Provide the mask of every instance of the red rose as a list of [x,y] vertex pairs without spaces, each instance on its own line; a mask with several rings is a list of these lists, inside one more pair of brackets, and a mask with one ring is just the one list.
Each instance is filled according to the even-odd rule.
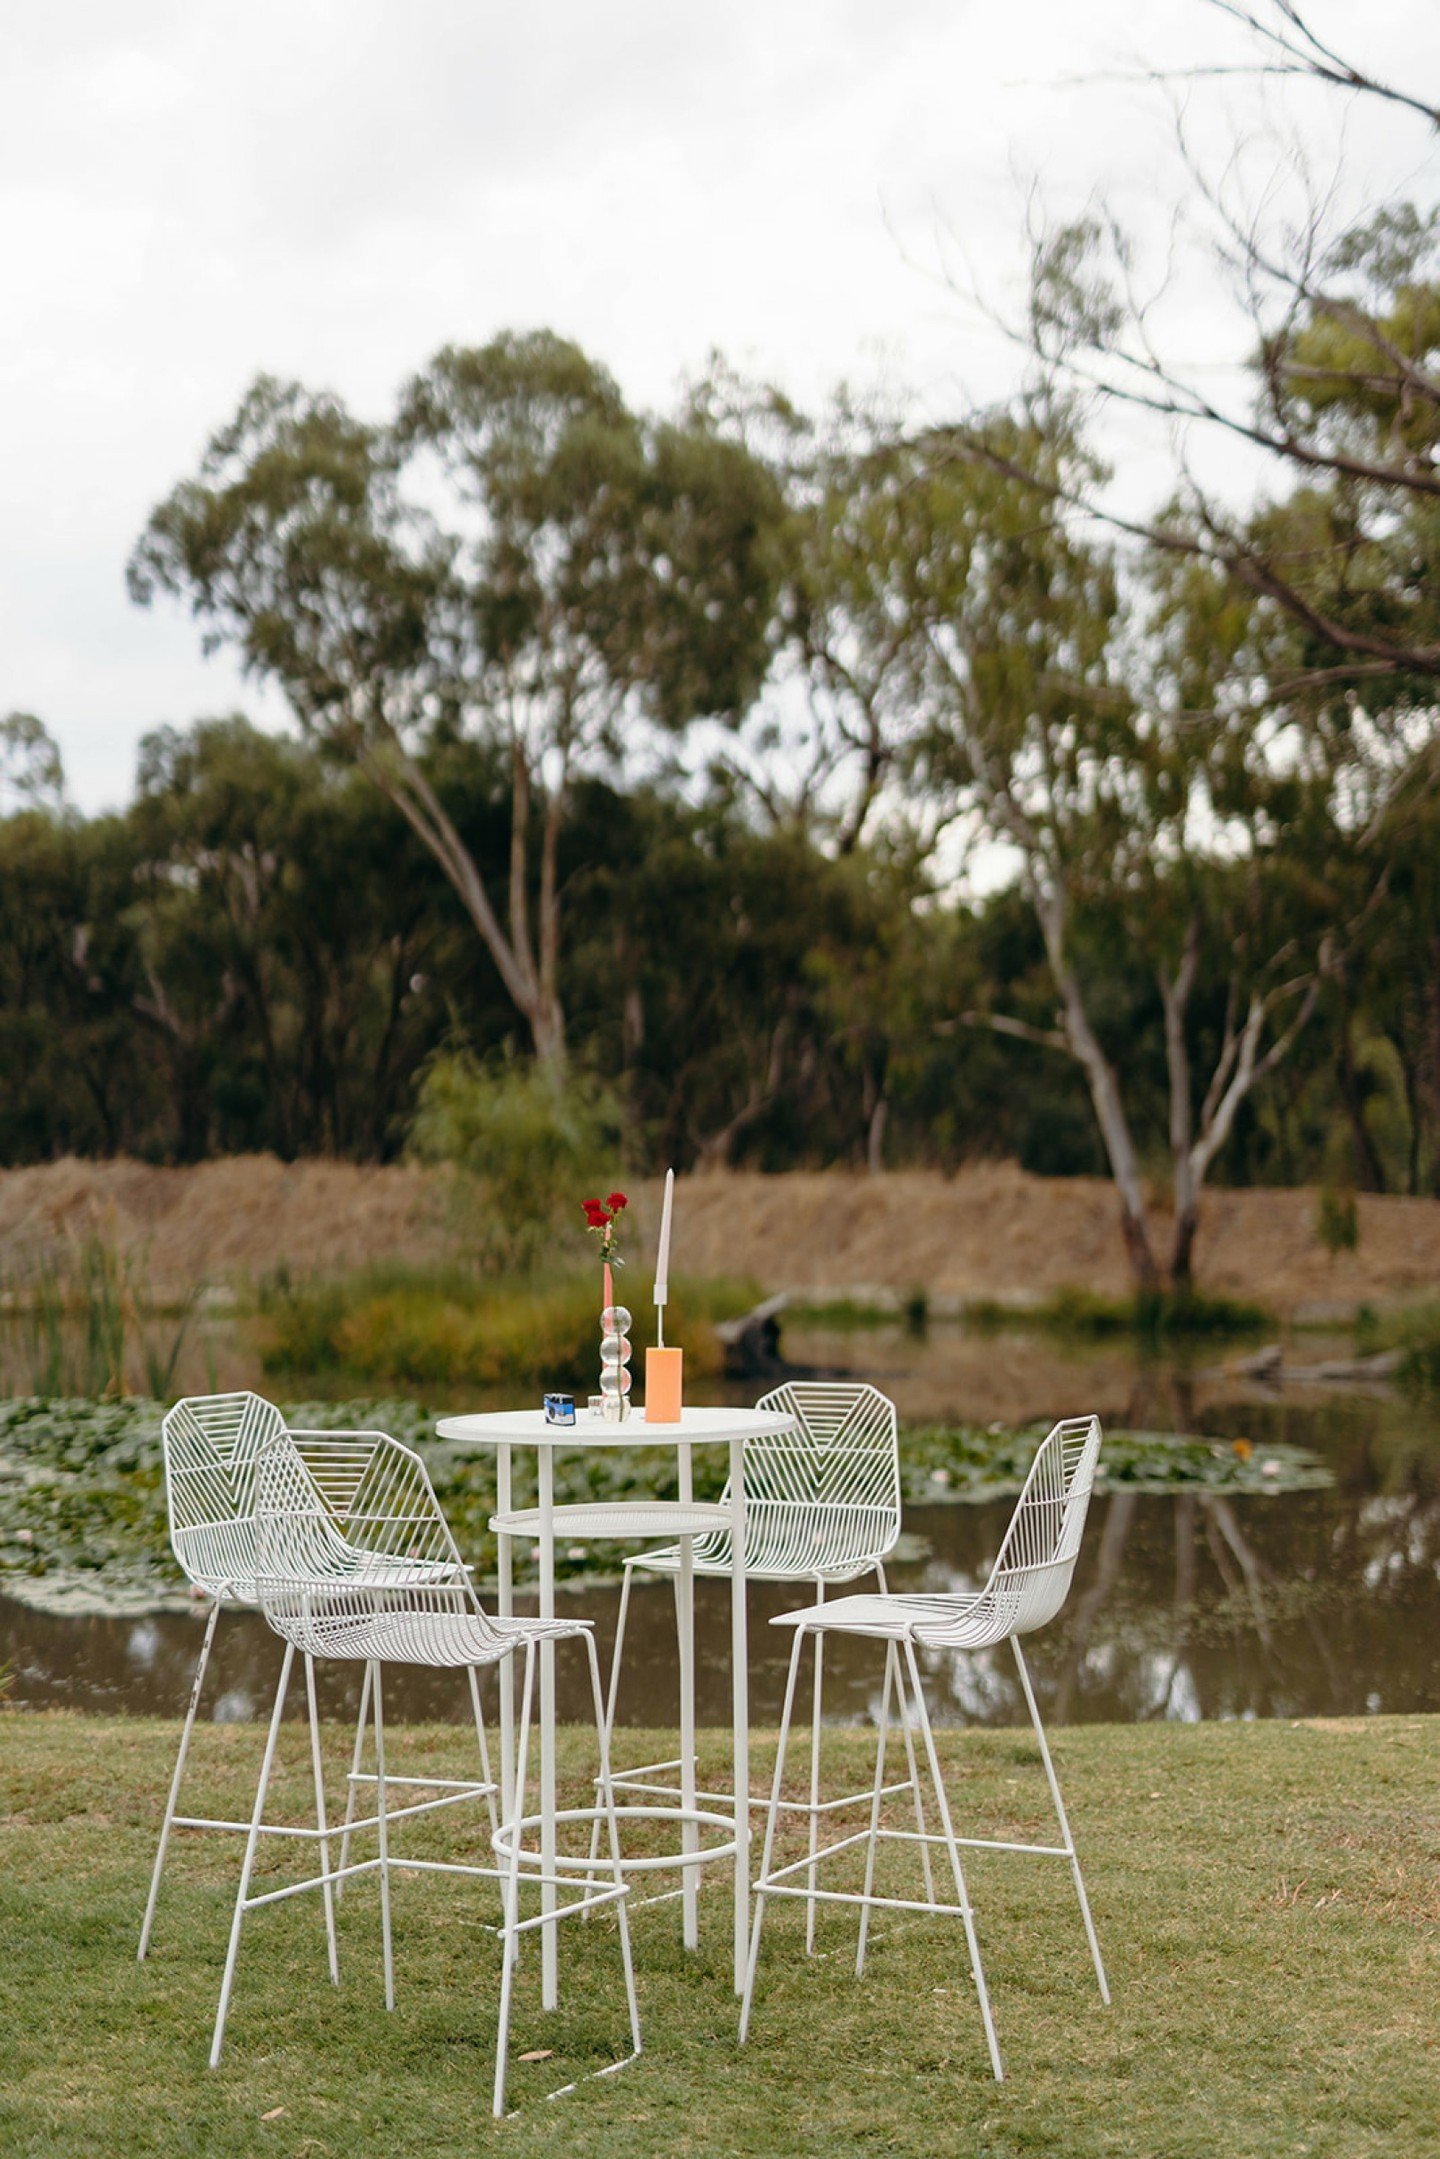
[[617,1212],[625,1208],[629,1204],[626,1195],[622,1192],[615,1191],[608,1195],[607,1204],[610,1209]]
[[605,1207],[598,1199],[590,1199],[582,1202],[588,1226],[593,1229],[603,1228],[610,1221],[610,1216]]

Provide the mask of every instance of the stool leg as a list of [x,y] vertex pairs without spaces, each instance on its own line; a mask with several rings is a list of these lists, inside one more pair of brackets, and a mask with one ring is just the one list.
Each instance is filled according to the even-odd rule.
[[[604,1731],[607,1759],[613,1742],[613,1732],[621,1664],[633,1570],[627,1562],[623,1570],[621,1596],[618,1610],[616,1635],[612,1654],[605,1714]],[[598,1817],[593,1825],[589,1855],[592,1863],[597,1860],[599,1851],[600,1822]]]
[[1110,1992],[1073,1839],[1034,1695],[1027,1666],[1018,1637],[1011,1636],[1012,1648],[1047,1776],[1059,1826],[1070,1861],[1075,1888],[1103,2002],[1110,2004]]
[[[493,1784],[488,1744],[480,1696],[478,1673],[472,1665],[468,1670],[469,1684],[483,1780],[488,1786]],[[498,1826],[495,1791],[491,1789],[485,1796],[492,1838]]]
[[[534,1643],[526,1642],[519,1730],[511,1780],[511,1811],[512,1845],[504,1892],[502,1931],[502,1970],[492,2111],[496,2120],[504,2117],[508,2060],[508,2044],[514,1972],[518,1959],[518,1898],[519,1866],[534,1670]],[[512,1677],[502,1666],[502,1685],[509,1689]]]
[[150,1939],[160,1882],[204,1680],[220,1610],[218,1597],[212,1604],[195,1673],[170,1788],[141,1930],[137,1959],[144,1962]]
[[[598,1743],[600,1752],[599,1777],[612,1864],[612,1877],[616,1888],[625,1888],[617,1822],[614,1809],[614,1795],[602,1700],[598,1656],[593,1635],[587,1632],[584,1638],[590,1663]],[[626,1897],[622,1896],[615,1903],[619,1928],[633,2051],[638,2056],[642,2049],[638,2007],[635,1987]]]
[[993,2074],[997,2081],[1003,2081],[1004,2073],[967,1888],[928,1712],[924,1699],[914,1642],[907,1638],[904,1647],[912,1690],[930,1772],[935,1789],[943,1833],[947,1843],[956,1892],[961,1911]]
[[356,1803],[356,1779],[360,1773],[371,1691],[371,1667],[367,1659],[364,1670],[351,1772],[347,1788],[346,1814],[340,1849],[339,1868],[342,1878],[336,1885],[337,1897],[343,1896],[345,1885],[343,1877],[348,1863],[353,1821]]
[[[806,1876],[810,1894],[806,1907],[806,1955],[814,1955],[816,1907],[814,1896],[816,1877],[814,1858],[818,1843],[818,1818],[824,1634],[818,1630],[815,1635],[809,1824],[809,1851],[812,1863]],[[825,1595],[824,1580],[816,1580],[817,1603],[823,1604]]]
[[246,1909],[248,1892],[274,1759],[285,1698],[292,1669],[294,1644],[287,1642],[267,1738],[237,1894],[209,2061],[211,2069],[218,2068],[234,1978],[241,1930]]
[[894,1643],[886,1644],[885,1675],[879,1721],[879,1731],[867,1853],[855,1968],[857,1978],[863,1976],[878,1838],[878,1830],[888,1737],[889,1711],[892,1687],[898,1676]]
[[765,1903],[765,1883],[769,1876],[783,1783],[784,1767],[801,1654],[805,1636],[804,1628],[797,1628],[789,1667],[761,1865],[755,1884],[755,1907],[738,2039],[743,2046],[747,2038],[752,2005]]
[[311,1742],[312,1771],[315,1794],[319,1852],[324,1879],[322,1891],[330,1975],[333,1985],[340,1984],[332,1883],[329,1879],[330,1865],[319,1724],[313,1658],[306,1652],[304,1660]]
[[[901,1706],[900,1725],[903,1737],[918,1832],[921,1839],[920,1852],[927,1899],[933,1904],[936,1898],[921,1785],[916,1759],[912,1729],[908,1716],[903,1713],[903,1693],[897,1692],[897,1703]],[[883,1564],[878,1562],[875,1570],[881,1595],[888,1594],[888,1584]]]
[[381,1663],[372,1659],[373,1685],[373,1719],[376,1759],[377,1827],[378,1831],[385,2002],[387,2011],[394,2011],[394,1980],[391,1920],[387,1798],[384,1747],[383,1692]]

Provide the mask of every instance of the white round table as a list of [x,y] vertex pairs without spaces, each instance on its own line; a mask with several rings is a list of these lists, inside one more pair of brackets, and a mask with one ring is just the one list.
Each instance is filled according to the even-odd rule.
[[[727,1524],[733,1540],[732,1605],[733,1742],[735,1811],[735,1991],[743,1993],[748,1952],[749,1878],[748,1653],[746,1615],[744,1449],[750,1439],[784,1435],[795,1428],[787,1415],[748,1409],[686,1407],[677,1423],[650,1423],[635,1409],[623,1423],[580,1414],[573,1425],[548,1424],[541,1409],[450,1416],[437,1423],[438,1436],[463,1447],[494,1449],[497,1457],[498,1609],[507,1617],[513,1610],[512,1538],[533,1535],[538,1545],[540,1615],[554,1617],[556,1527],[584,1536],[677,1536],[681,1547],[679,1586],[687,1622],[680,1626],[682,1815],[695,1811],[692,1536],[707,1527]],[[674,1446],[678,1460],[679,1500],[555,1507],[553,1465],[555,1452],[642,1446]],[[540,1651],[541,1828],[544,1871],[554,1872],[556,1807],[554,1648],[545,1642]],[[693,1500],[691,1455],[695,1445],[727,1445],[731,1499],[725,1507],[698,1505]],[[512,1456],[515,1448],[535,1450],[539,1506],[532,1510],[512,1509]],[[514,1736],[512,1690],[501,1685],[502,1796],[507,1817],[512,1810]],[[555,1924],[542,1925],[542,2004],[553,2009],[558,1999]],[[694,1868],[685,1866],[686,1942],[694,1946]],[[542,1909],[554,1903],[554,1891],[544,1889]]]

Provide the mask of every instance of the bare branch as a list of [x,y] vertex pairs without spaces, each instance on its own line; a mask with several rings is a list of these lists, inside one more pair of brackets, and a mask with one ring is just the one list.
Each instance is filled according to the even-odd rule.
[[982,1028],[1036,1045],[1053,1049],[1073,1057],[1078,1055],[1064,1031],[1039,1028],[1010,1015],[971,1011],[959,1015],[960,1023],[971,1027]]

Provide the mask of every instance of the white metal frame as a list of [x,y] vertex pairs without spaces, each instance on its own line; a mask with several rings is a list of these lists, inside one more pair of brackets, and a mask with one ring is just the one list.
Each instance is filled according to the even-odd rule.
[[[286,1428],[280,1409],[251,1391],[182,1399],[162,1419],[162,1446],[170,1540],[175,1556],[190,1583],[211,1600],[158,1842],[137,1951],[138,1961],[146,1959],[172,1830],[205,1829],[245,1834],[248,1823],[176,1812],[221,1608],[254,1608],[256,1556],[254,1509],[256,1462],[261,1448]],[[477,1686],[472,1673],[472,1701],[484,1779],[490,1779],[486,1739]],[[317,1815],[327,1867],[323,1795],[317,1746],[313,1759]],[[314,1676],[309,1655],[305,1656],[307,1713],[313,1729],[316,1719]],[[358,1771],[368,1706],[368,1672],[362,1693],[354,1769]],[[331,1900],[327,1889],[325,1915],[332,1973],[338,1973]],[[403,1574],[410,1562],[398,1555],[387,1563]],[[342,1864],[348,1847],[348,1826],[342,1847]],[[491,1800],[491,1828],[497,1825]]]
[[147,1955],[171,1833],[176,1828],[242,1831],[246,1825],[209,1817],[180,1816],[176,1811],[221,1606],[253,1606],[255,1562],[253,1503],[256,1458],[261,1444],[285,1427],[279,1408],[248,1390],[217,1395],[182,1399],[164,1417],[161,1428],[170,1542],[176,1558],[190,1583],[211,1601],[171,1781],[136,1954],[141,1962]]
[[[1004,2074],[960,1851],[989,1849],[1066,1859],[1069,1865],[1103,2002],[1111,1999],[1079,1862],[1019,1637],[1047,1623],[1060,1610],[1070,1587],[1093,1486],[1101,1438],[1099,1419],[1094,1416],[1061,1421],[1041,1443],[985,1587],[974,1596],[858,1595],[779,1616],[773,1623],[795,1629],[755,1905],[740,2038],[748,2033],[767,1897],[804,1897],[811,1930],[817,1901],[855,1905],[861,1910],[855,1972],[863,1974],[870,1912],[876,1908],[954,1915],[963,1921],[991,2067],[998,2081]],[[1035,1844],[956,1836],[921,1681],[918,1648],[978,1651],[1009,1639],[1060,1828],[1060,1844]],[[802,1652],[808,1638],[818,1647],[826,1631],[883,1641],[886,1665],[868,1826],[785,1866],[774,1866],[775,1833],[782,1800],[785,1760]],[[942,1829],[938,1836],[880,1825],[892,1692],[907,1736],[912,1718],[919,1728]],[[918,1844],[927,1863],[931,1844],[941,1846],[949,1859],[956,1901],[938,1901],[927,1869],[924,1899],[876,1895],[873,1885],[878,1845],[885,1840]],[[850,1892],[817,1887],[817,1865],[864,1846],[864,1890]]]
[[[419,1455],[383,1433],[288,1433],[281,1430],[259,1451],[255,1482],[256,1597],[265,1618],[286,1645],[238,1888],[210,2056],[212,2068],[220,2059],[245,1916],[259,1907],[319,1887],[327,1900],[341,1881],[374,1872],[379,1874],[385,2005],[395,2006],[390,1906],[391,1875],[401,1871],[480,1877],[496,1881],[502,1890],[502,1968],[493,2106],[496,2117],[504,2114],[511,1994],[521,1935],[551,1920],[611,1902],[617,1910],[633,2060],[641,2048],[617,1826],[608,1769],[598,1657],[586,1622],[491,1618],[481,1607]],[[514,1812],[493,1838],[498,1864],[486,1866],[400,1857],[390,1849],[390,1829],[401,1820],[481,1797],[493,1806],[494,1781],[395,1776],[386,1769],[383,1672],[389,1663],[469,1671],[501,1665],[523,1651],[522,1707],[511,1803]],[[307,1657],[358,1660],[366,1664],[375,1746],[374,1778],[351,1771],[350,1787],[374,1784],[375,1812],[362,1818],[349,1808],[348,1834],[377,1831],[378,1856],[330,1867],[322,1812],[317,1830],[292,1831],[265,1822],[265,1805],[295,1649]],[[521,1834],[536,1647],[583,1641],[589,1661],[600,1762],[600,1805],[608,1832],[609,1858],[537,1866]],[[277,1833],[317,1839],[321,1871],[301,1881],[251,1894],[251,1880],[260,1837]],[[521,1885],[538,1884],[551,1908],[532,1918],[520,1917]],[[396,1787],[433,1793],[391,1808],[388,1793]],[[312,1719],[312,1750],[319,1784],[319,1732]],[[556,1890],[580,1891],[575,1902],[555,1905]]]
[[[812,1581],[822,1603],[828,1589],[874,1571],[883,1594],[887,1588],[883,1562],[898,1541],[901,1517],[898,1423],[894,1404],[869,1383],[794,1380],[762,1396],[756,1410],[793,1419],[791,1430],[750,1442],[745,1459],[747,1521],[746,1574],[750,1581]],[[634,1570],[673,1575],[682,1681],[681,1755],[673,1759],[613,1772],[617,1791],[679,1799],[682,1805],[733,1805],[732,1793],[696,1791],[693,1721],[685,1718],[687,1659],[693,1660],[693,1578],[731,1576],[733,1540],[727,1526],[625,1560],[607,1700],[607,1724],[611,1743]],[[813,1689],[810,1799],[781,1801],[784,1810],[808,1815],[811,1851],[817,1848],[820,1818],[870,1793],[822,1802],[819,1795],[820,1735],[823,1718],[823,1651],[817,1637]],[[909,1776],[890,1791],[912,1790],[919,1832],[924,1833],[923,1803],[909,1726],[905,1726]],[[684,1888],[664,1896],[686,1895],[685,1940],[694,1946],[693,1889],[687,1876]],[[807,1920],[807,1952],[814,1952],[814,1909]],[[729,1507],[728,1482],[719,1505]]]
[[[716,1511],[693,1505],[691,1461],[695,1447],[725,1444],[729,1458],[729,1521],[736,1559],[730,1578],[731,1740],[735,1801],[724,1800],[733,1825],[734,1992],[742,1995],[748,1961],[751,1869],[747,1622],[745,1589],[747,1447],[788,1427],[788,1419],[776,1413],[691,1406],[676,1423],[644,1425],[645,1444],[676,1449],[680,1502],[634,1502],[636,1512],[651,1518],[662,1504],[672,1525],[693,1522],[695,1534]],[[512,1545],[517,1534],[537,1537],[541,1617],[554,1615],[556,1537],[597,1512],[595,1505],[555,1506],[553,1457],[557,1451],[631,1445],[638,1436],[632,1424],[585,1419],[570,1427],[548,1425],[539,1410],[464,1415],[439,1421],[439,1436],[466,1446],[497,1449],[497,1511],[491,1522],[499,1537],[497,1601],[502,1618],[513,1609]],[[553,1752],[554,1686],[546,1665],[551,1654],[542,1643],[540,1661],[542,1838],[546,1806],[553,1806]],[[533,1450],[537,1456],[538,1509],[513,1510],[512,1454],[517,1447]],[[682,1851],[677,1862],[690,1880],[704,1856],[697,1844],[709,1817],[684,1805],[672,1812],[681,1823]],[[544,2007],[554,2006],[554,1928],[547,1925],[541,1933]],[[616,1534],[631,1502],[606,1510],[606,1534]],[[508,1688],[501,1685],[502,1772],[511,1750],[505,1740]],[[682,1682],[682,1732],[689,1713],[693,1730],[693,1689]],[[655,1533],[653,1518],[641,1525],[646,1538]]]

